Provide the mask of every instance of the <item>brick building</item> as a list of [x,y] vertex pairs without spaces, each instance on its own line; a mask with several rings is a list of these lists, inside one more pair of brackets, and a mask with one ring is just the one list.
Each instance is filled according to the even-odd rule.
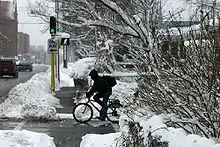
[[3,39],[6,44],[2,45],[0,45],[0,56],[11,57],[13,57],[17,55],[17,36],[18,28],[17,11],[17,7],[16,0],[0,0],[0,30],[1,38],[0,36],[1,41]]
[[21,32],[18,32],[17,37],[17,44],[18,42],[17,47],[17,53],[22,55],[25,54],[29,53],[30,51],[30,39],[29,34]]

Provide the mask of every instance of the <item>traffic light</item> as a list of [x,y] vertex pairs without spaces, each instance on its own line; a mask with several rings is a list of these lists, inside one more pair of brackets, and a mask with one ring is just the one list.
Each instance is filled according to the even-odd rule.
[[50,34],[56,34],[56,18],[53,16],[51,16],[50,19]]

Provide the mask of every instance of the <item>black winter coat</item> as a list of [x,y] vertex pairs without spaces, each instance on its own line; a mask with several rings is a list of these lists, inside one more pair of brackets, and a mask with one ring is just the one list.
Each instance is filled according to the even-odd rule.
[[93,95],[96,91],[97,92],[101,94],[103,94],[107,92],[110,92],[111,95],[112,89],[105,80],[101,77],[97,77],[94,81],[93,85],[89,92],[88,91],[89,96]]

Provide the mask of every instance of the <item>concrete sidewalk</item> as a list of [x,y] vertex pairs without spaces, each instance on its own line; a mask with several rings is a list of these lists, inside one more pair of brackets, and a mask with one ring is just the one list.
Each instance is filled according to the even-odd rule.
[[57,108],[57,113],[62,113],[67,114],[72,113],[72,110],[75,105],[75,103],[74,103],[76,99],[81,99],[79,98],[83,96],[82,95],[86,92],[85,88],[79,87],[62,87],[60,90],[55,92],[55,97],[57,97],[60,101],[61,105],[65,108]]

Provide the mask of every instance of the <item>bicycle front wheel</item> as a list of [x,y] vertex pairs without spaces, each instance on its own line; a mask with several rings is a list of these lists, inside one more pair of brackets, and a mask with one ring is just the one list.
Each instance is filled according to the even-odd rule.
[[73,116],[73,117],[77,122],[84,123],[88,122],[92,119],[93,115],[93,110],[91,106],[89,104],[85,103],[80,103],[78,104],[74,107],[72,112]]
[[114,123],[118,123],[119,122],[120,112],[120,108],[123,106],[119,103],[113,103],[108,105],[107,114],[107,118],[110,122]]

